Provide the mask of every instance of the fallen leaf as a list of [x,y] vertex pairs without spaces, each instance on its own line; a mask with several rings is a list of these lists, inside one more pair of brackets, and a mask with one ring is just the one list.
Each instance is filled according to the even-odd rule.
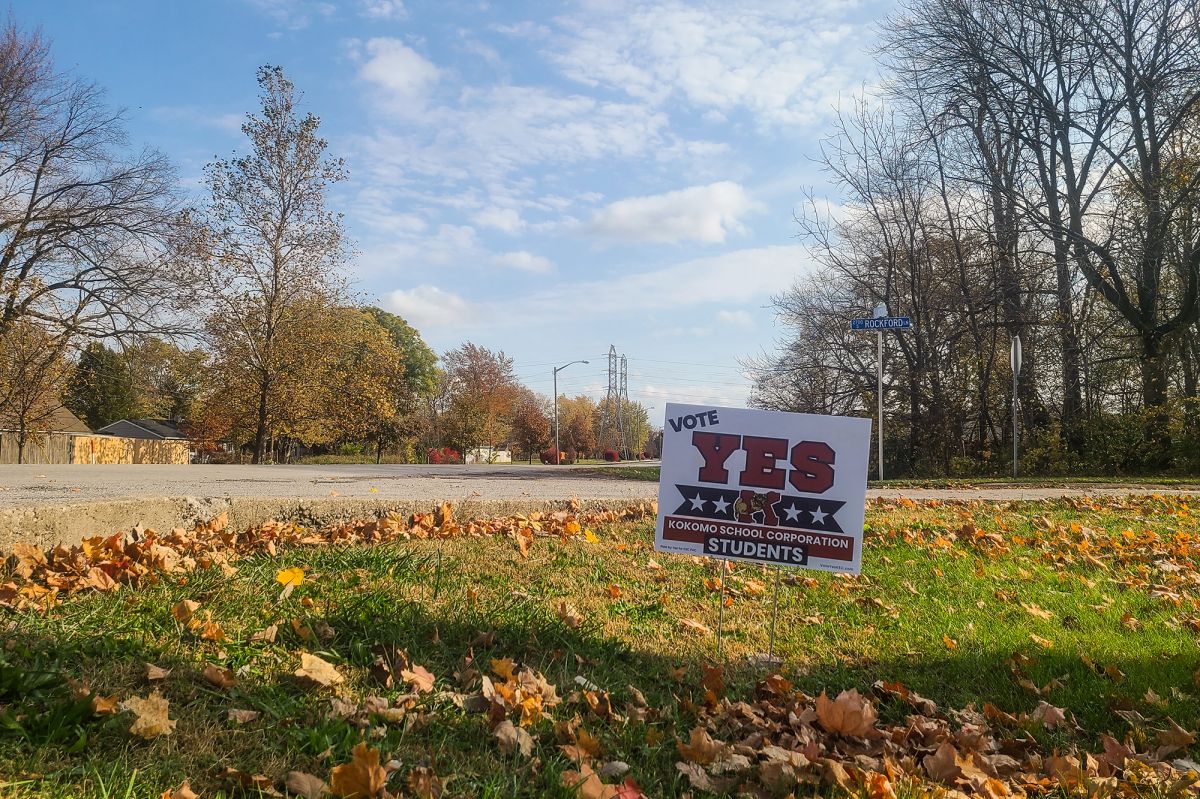
[[196,610],[200,608],[200,603],[190,600],[183,600],[173,606],[171,610],[172,615],[176,620],[182,624],[187,624],[192,618]]
[[286,587],[295,587],[303,584],[305,576],[305,570],[300,567],[293,567],[291,568],[283,569],[277,572],[275,578],[277,582]]
[[330,790],[334,795],[343,799],[375,799],[386,786],[387,773],[379,764],[380,754],[378,750],[370,748],[365,742],[360,742],[353,748],[351,761],[333,768],[330,777]]
[[329,786],[321,779],[313,775],[297,771],[289,771],[285,780],[285,787],[289,793],[308,799],[319,799],[329,792]]
[[410,772],[407,778],[408,788],[421,799],[438,799],[442,796],[444,789],[444,782],[429,767],[417,767]]
[[951,650],[955,650],[958,646],[958,642],[954,639],[950,637],[946,634],[943,634],[943,642],[947,649]]
[[1030,633],[1029,635],[1030,639],[1045,649],[1049,649],[1053,647],[1053,641],[1049,639]]
[[297,678],[311,685],[318,687],[329,687],[343,682],[344,678],[336,669],[334,665],[314,655],[307,653],[301,653],[301,666],[293,673]]
[[144,664],[146,667],[146,680],[153,681],[163,680],[171,674],[172,669],[165,669],[148,662]]
[[261,713],[257,711],[241,709],[230,709],[228,712],[228,719],[233,722],[240,724],[250,723],[260,717]]
[[686,761],[705,765],[715,762],[725,750],[725,745],[711,738],[707,731],[701,727],[696,727],[691,731],[689,741],[686,745],[681,741],[677,741],[677,747],[680,754]]
[[712,635],[712,630],[707,626],[698,621],[688,618],[681,618],[679,621],[680,626],[697,633],[708,635]]
[[160,799],[200,799],[199,795],[192,791],[188,780],[185,780],[178,788],[173,791],[169,790],[165,791],[161,795]]
[[236,685],[238,681],[232,670],[226,669],[210,663],[206,665],[202,673],[203,678],[208,682],[216,687],[223,689],[227,689]]
[[1025,611],[1039,619],[1050,620],[1054,618],[1053,613],[1042,608],[1035,604],[1022,602],[1019,604]]
[[874,730],[876,715],[873,705],[853,688],[839,694],[836,699],[831,700],[824,691],[816,699],[816,712],[818,720],[824,728],[830,732],[848,737],[864,737]]
[[95,695],[91,699],[91,705],[93,713],[105,715],[116,713],[119,709],[119,701],[117,695],[106,697]]
[[177,722],[168,718],[169,703],[157,690],[144,698],[133,697],[124,701],[121,706],[134,714],[135,719],[130,729],[130,733],[148,740],[158,737],[171,734]]
[[586,763],[582,763],[579,770],[564,770],[561,775],[561,785],[569,790],[573,790],[580,799],[613,799],[618,796],[616,786],[604,784],[598,774]]
[[507,756],[518,752],[525,757],[529,757],[532,752],[533,740],[531,735],[524,729],[513,724],[511,720],[506,719],[493,730],[493,736],[497,739],[499,747]]
[[401,678],[408,682],[417,693],[425,693],[433,690],[435,679],[434,675],[422,666],[415,665],[410,669],[405,669],[400,672]]
[[557,615],[563,622],[566,626],[572,629],[576,629],[583,623],[583,618],[575,607],[564,600],[560,600],[555,607],[555,611]]

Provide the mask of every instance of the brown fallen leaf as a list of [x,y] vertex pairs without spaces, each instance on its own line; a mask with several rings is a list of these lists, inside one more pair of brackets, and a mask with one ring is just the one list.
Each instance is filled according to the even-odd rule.
[[445,790],[444,781],[435,774],[430,768],[421,766],[413,769],[409,774],[406,781],[409,788],[420,799],[440,799]]
[[352,758],[350,762],[336,766],[332,769],[330,779],[330,790],[334,795],[343,799],[376,799],[386,785],[387,772],[379,765],[380,754],[378,750],[370,748],[365,742],[359,742],[352,751]]
[[1045,649],[1051,649],[1054,642],[1050,639],[1045,638],[1032,633],[1029,634],[1030,639]]
[[223,689],[227,689],[236,685],[238,681],[233,671],[210,663],[206,665],[202,673],[203,678],[209,683],[216,687]]
[[518,752],[525,757],[531,756],[533,743],[532,736],[524,729],[513,724],[511,720],[505,719],[493,731],[493,735],[497,740],[500,750],[508,756]]
[[249,639],[250,642],[257,642],[274,643],[277,637],[278,625],[273,623],[263,630],[252,634]]
[[200,799],[199,795],[192,791],[188,780],[184,780],[182,784],[173,791],[169,789],[161,794],[160,799]]
[[1031,603],[1020,602],[1020,606],[1031,615],[1042,620],[1050,620],[1054,618],[1054,614],[1042,608],[1035,604]]
[[571,604],[564,600],[560,600],[555,607],[556,614],[563,622],[566,626],[572,629],[577,629],[583,623],[583,618],[575,607]]
[[257,711],[241,709],[230,709],[228,712],[228,719],[233,722],[240,724],[250,723],[260,717],[261,713]]
[[200,603],[190,600],[183,600],[173,606],[171,612],[173,617],[181,624],[187,624],[192,618],[195,612],[200,607]]
[[297,771],[292,771],[287,774],[285,781],[285,787],[289,793],[308,799],[319,799],[329,792],[329,787],[323,780],[313,775]]
[[592,768],[586,763],[581,763],[578,771],[572,770],[564,770],[561,775],[561,785],[569,790],[573,790],[579,799],[614,799],[618,796],[617,791],[617,786],[605,784]]
[[873,705],[853,688],[839,694],[836,699],[831,700],[824,691],[816,699],[816,712],[818,720],[827,731],[847,737],[865,737],[874,730],[876,715]]
[[163,680],[171,674],[172,669],[165,669],[148,662],[144,664],[146,667],[146,680],[153,681]]
[[697,633],[708,635],[712,635],[712,630],[707,626],[698,621],[688,618],[681,618],[679,621],[680,626]]
[[130,729],[130,733],[148,740],[161,736],[172,734],[177,722],[168,718],[169,703],[161,694],[156,691],[144,698],[135,697],[125,700],[122,704],[123,708],[133,713],[135,719]]
[[118,712],[120,703],[116,695],[105,697],[98,695],[92,695],[91,702],[92,711],[97,714],[113,714]]
[[408,682],[412,689],[418,693],[426,693],[433,690],[435,679],[434,675],[422,666],[415,665],[410,669],[405,669],[400,672],[401,678]]
[[314,655],[307,653],[301,653],[301,666],[293,674],[307,684],[317,687],[328,687],[342,683],[345,679],[332,664]]
[[681,741],[677,741],[677,747],[681,756],[688,762],[704,765],[712,763],[719,758],[725,750],[724,744],[711,738],[707,731],[701,727],[696,727],[691,731],[689,743],[685,744]]

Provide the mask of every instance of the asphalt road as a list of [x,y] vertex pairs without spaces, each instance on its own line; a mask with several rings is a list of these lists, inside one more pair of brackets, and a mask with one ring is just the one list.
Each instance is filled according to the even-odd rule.
[[208,465],[0,466],[0,507],[58,505],[115,500],[169,497],[282,498],[315,499],[338,497],[383,500],[456,500],[470,498],[489,500],[552,499],[640,499],[656,496],[658,483],[603,477],[604,466],[480,465],[368,465],[290,466]]
[[[25,507],[165,497],[325,499],[335,497],[381,500],[452,501],[467,499],[494,500],[629,499],[634,501],[657,496],[657,482],[604,477],[605,466],[425,465],[238,466],[232,465],[142,466],[0,466],[0,507]],[[1174,489],[1157,487],[1096,485],[1082,488],[1028,487],[929,489],[903,488],[871,489],[869,497],[1018,500],[1095,494],[1160,493],[1195,493],[1194,489]]]

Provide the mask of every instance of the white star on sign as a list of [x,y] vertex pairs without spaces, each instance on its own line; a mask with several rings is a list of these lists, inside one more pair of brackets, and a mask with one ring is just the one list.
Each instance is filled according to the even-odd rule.
[[716,513],[725,514],[730,504],[722,498],[720,498],[714,502],[714,508]]
[[800,513],[800,509],[793,505],[784,510],[788,521],[797,521]]
[[698,493],[697,496],[693,498],[689,498],[689,502],[692,504],[692,509],[697,510],[703,510],[706,500],[702,499]]
[[819,505],[812,511],[808,511],[814,524],[824,524],[824,519],[829,514],[822,512]]

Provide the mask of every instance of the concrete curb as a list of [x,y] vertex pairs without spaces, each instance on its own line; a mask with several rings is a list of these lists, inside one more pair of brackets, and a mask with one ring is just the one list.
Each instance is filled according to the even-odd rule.
[[[29,543],[45,549],[61,544],[73,545],[88,537],[126,531],[138,525],[162,531],[210,520],[222,513],[228,513],[230,526],[237,529],[255,526],[272,519],[292,521],[314,526],[361,519],[374,519],[393,511],[402,515],[431,511],[441,503],[419,500],[346,498],[250,497],[161,497],[156,498],[112,500],[67,504],[0,508],[0,552],[10,551],[15,542]],[[561,510],[566,509],[570,500],[525,499],[477,500],[451,501],[456,518],[464,520],[472,517]],[[581,510],[621,509],[649,501],[629,496],[578,500]]]

